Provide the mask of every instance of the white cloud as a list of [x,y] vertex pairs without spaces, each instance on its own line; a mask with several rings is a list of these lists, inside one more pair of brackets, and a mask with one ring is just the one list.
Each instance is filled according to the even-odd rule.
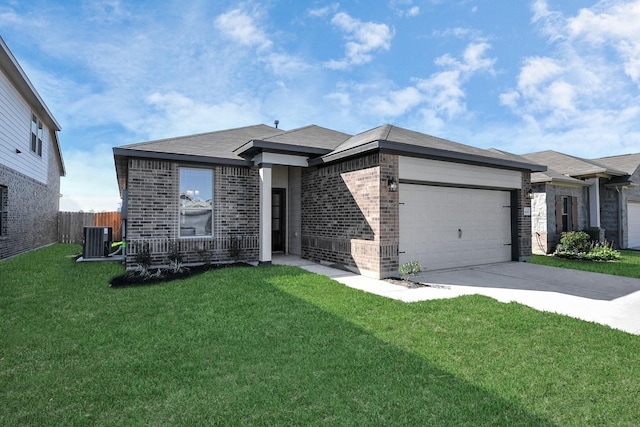
[[466,111],[464,84],[468,82],[472,77],[479,73],[493,73],[493,67],[495,59],[486,57],[486,51],[490,49],[490,45],[484,41],[480,43],[471,43],[467,46],[459,59],[455,58],[449,54],[444,55],[436,59],[435,63],[448,69],[447,70],[435,73],[428,78],[419,80],[417,86],[425,95],[425,99],[429,109],[435,111],[437,115],[445,116],[449,119]]
[[[612,111],[620,110],[639,101],[629,84],[640,85],[640,25],[640,1],[629,2],[611,1],[599,3],[591,9],[581,9],[575,17],[566,18],[558,12],[550,11],[546,1],[538,0],[533,3],[533,20],[548,39],[552,48],[548,56],[525,58],[521,67],[516,87],[505,91],[500,96],[500,102],[526,121],[535,120],[546,132],[562,132],[580,126],[590,129],[591,134],[601,133],[599,126],[603,125],[607,131],[614,133],[610,125],[603,124],[597,117],[608,117],[610,122]],[[631,120],[639,120],[637,115]],[[620,129],[627,128],[621,124]]]
[[332,3],[331,5],[320,8],[312,9],[308,10],[308,15],[314,17],[324,17],[336,12],[337,11],[339,7],[339,3]]
[[148,130],[148,138],[155,139],[206,132],[223,127],[232,128],[260,122],[261,116],[256,112],[260,107],[254,102],[245,102],[240,99],[230,99],[214,105],[196,101],[182,94],[176,92],[160,93],[156,92],[147,97],[146,101],[156,112],[143,119],[143,127]]
[[492,74],[495,59],[487,57],[486,52],[491,48],[487,42],[469,43],[458,58],[450,54],[443,55],[433,61],[444,70],[433,73],[427,78],[412,78],[414,85],[399,88],[391,81],[386,80],[354,85],[344,84],[327,98],[341,108],[358,108],[358,114],[365,113],[377,119],[387,120],[409,115],[424,123],[440,128],[445,121],[467,113],[465,85],[475,76],[481,73]]
[[335,69],[346,69],[353,65],[361,65],[369,62],[373,59],[372,52],[389,50],[394,31],[385,24],[370,22],[363,22],[343,12],[338,12],[332,19],[332,24],[341,30],[346,33],[345,37],[347,41],[345,45],[345,58],[341,60],[330,60],[325,64],[328,68]]
[[111,147],[105,144],[98,144],[87,150],[63,150],[63,154],[67,175],[61,179],[61,188],[60,211],[115,211],[119,208],[121,200],[118,191],[113,156]]
[[413,17],[420,15],[420,7],[413,4],[413,0],[390,0],[389,7],[393,10],[400,16]]
[[589,9],[582,9],[577,16],[567,20],[566,26],[570,37],[578,42],[583,41],[593,47],[604,48],[611,45],[617,52],[624,63],[624,70],[634,83],[640,85],[640,1],[633,1],[627,3],[613,4],[608,8],[595,12]]
[[255,22],[257,18],[255,14],[250,14],[243,10],[238,8],[218,16],[215,20],[216,27],[228,38],[242,45],[251,47],[255,46],[261,49],[266,49],[271,47],[273,43],[269,38],[266,33],[259,29]]

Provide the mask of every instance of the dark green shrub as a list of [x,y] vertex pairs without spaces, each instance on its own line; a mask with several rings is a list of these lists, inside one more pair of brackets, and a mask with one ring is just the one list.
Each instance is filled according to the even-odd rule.
[[580,231],[578,232],[570,232],[562,233],[560,244],[557,247],[554,256],[562,258],[595,261],[615,261],[620,259],[620,253],[613,249],[611,244],[606,242],[602,243],[596,241],[592,241],[589,235],[586,232]]
[[571,231],[562,233],[559,245],[557,247],[556,252],[564,253],[565,252],[576,254],[585,253],[591,249],[591,238],[585,231]]

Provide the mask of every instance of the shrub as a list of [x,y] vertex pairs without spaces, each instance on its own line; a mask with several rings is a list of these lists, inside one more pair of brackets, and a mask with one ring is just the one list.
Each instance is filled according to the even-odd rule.
[[179,250],[179,246],[177,242],[173,242],[170,244],[168,256],[169,260],[169,269],[171,273],[176,274],[182,273],[185,269],[189,269],[183,265],[183,257]]
[[587,260],[600,261],[614,261],[620,259],[620,253],[612,248],[612,244],[606,242],[602,244],[596,242],[591,249],[585,254],[583,258]]
[[235,236],[231,236],[229,242],[229,254],[231,258],[235,261],[239,261],[238,260],[240,256],[240,238],[239,238]]
[[591,248],[591,238],[586,232],[582,231],[573,231],[569,232],[562,233],[561,237],[560,242],[556,250],[558,252],[567,252],[577,254],[584,253],[588,252]]
[[417,274],[421,271],[421,267],[418,261],[410,261],[400,266],[398,270],[403,280],[408,281],[409,277],[413,276]]
[[606,242],[602,243],[596,241],[592,241],[589,235],[586,232],[580,231],[578,232],[569,232],[563,233],[559,244],[556,249],[554,256],[562,258],[595,261],[615,261],[620,259],[620,253],[612,248],[612,244]]
[[144,245],[138,252],[135,257],[136,266],[134,272],[134,274],[139,276],[143,278],[151,277],[150,265],[152,260],[150,251],[148,245]]

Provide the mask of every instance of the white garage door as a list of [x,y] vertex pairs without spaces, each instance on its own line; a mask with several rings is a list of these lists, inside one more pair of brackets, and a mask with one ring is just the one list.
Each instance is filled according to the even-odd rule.
[[628,202],[627,207],[628,235],[628,248],[640,248],[640,202]]
[[511,221],[510,192],[500,191],[442,187],[410,184],[400,184],[400,265],[412,260],[418,260],[424,269],[433,270],[507,261],[511,261]]

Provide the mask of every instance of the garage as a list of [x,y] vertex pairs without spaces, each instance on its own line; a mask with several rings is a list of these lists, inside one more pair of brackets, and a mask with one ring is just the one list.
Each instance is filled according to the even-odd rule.
[[402,184],[400,190],[400,264],[413,260],[418,260],[424,269],[434,270],[507,261],[512,259],[510,191],[491,190],[408,184]]
[[640,248],[640,202],[628,202],[627,205],[628,236],[628,248]]
[[510,261],[518,248],[513,248],[511,194],[521,187],[522,177],[519,171],[429,159],[399,157],[399,261],[400,265],[413,260],[419,261],[423,269],[434,270]]

